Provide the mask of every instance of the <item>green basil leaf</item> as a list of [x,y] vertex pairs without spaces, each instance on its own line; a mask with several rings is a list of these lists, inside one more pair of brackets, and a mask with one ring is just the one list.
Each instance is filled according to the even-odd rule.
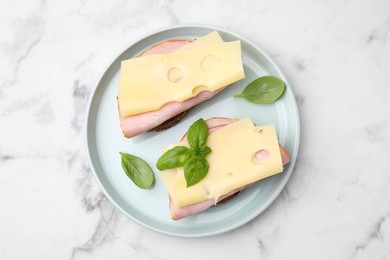
[[158,160],[156,165],[159,170],[163,170],[175,168],[183,166],[188,158],[190,157],[191,153],[191,152],[187,147],[183,146],[177,146],[165,152]]
[[187,186],[187,188],[198,183],[199,182],[206,176],[209,169],[209,164],[207,160],[204,157],[200,156],[194,156],[187,160],[187,161],[184,166],[184,176],[186,180]]
[[121,157],[121,161],[122,167],[127,176],[140,188],[144,189],[148,188],[153,184],[154,180],[154,174],[152,170],[148,164],[142,159],[133,155],[125,153],[120,152]]
[[187,139],[189,144],[192,149],[196,149],[206,144],[208,136],[208,128],[206,122],[201,117],[200,119],[193,123],[189,129],[188,132]]
[[197,149],[197,154],[205,158],[212,152],[211,148],[208,146],[202,146]]
[[268,104],[274,102],[281,97],[284,92],[285,88],[285,83],[279,78],[272,76],[263,76],[253,81],[245,88],[241,94],[234,96],[237,97],[243,98],[251,102],[259,104]]
[[206,176],[209,169],[209,164],[205,157],[207,157],[212,151],[210,147],[206,146],[206,144],[208,137],[208,128],[206,122],[201,118],[193,123],[188,131],[187,140],[190,146],[190,149],[183,146],[178,146],[171,149],[164,153],[158,160],[156,165],[159,170],[165,170],[184,166],[184,175],[188,188],[202,180]]

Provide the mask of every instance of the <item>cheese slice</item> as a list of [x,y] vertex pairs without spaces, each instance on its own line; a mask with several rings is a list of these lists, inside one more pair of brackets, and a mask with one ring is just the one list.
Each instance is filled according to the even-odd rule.
[[196,48],[200,48],[216,44],[221,43],[223,43],[223,41],[221,37],[217,31],[214,31],[195,40],[189,44],[188,44],[177,50],[177,52]]
[[153,111],[160,109],[163,105],[173,101],[182,102],[195,96],[205,90],[216,91],[245,77],[241,57],[241,50],[240,41],[233,42],[224,42],[200,48],[189,48],[191,49],[165,54],[159,54],[122,61],[119,83],[118,99],[120,106],[120,112],[122,116],[128,116]]
[[[239,188],[283,171],[283,166],[276,131],[274,125],[268,125],[256,127],[250,119],[246,118],[237,121],[215,132],[208,137],[207,145],[211,148],[212,152],[207,157],[209,164],[209,171],[205,178],[198,183],[187,188],[184,176],[184,171],[182,167],[174,169],[165,170],[161,172],[161,176],[165,185],[167,188],[171,199],[178,208],[211,199],[216,200],[221,196]],[[257,161],[254,156],[259,150],[266,150],[271,155],[268,159]],[[189,146],[186,140],[182,142],[163,148],[167,150],[179,145]]]

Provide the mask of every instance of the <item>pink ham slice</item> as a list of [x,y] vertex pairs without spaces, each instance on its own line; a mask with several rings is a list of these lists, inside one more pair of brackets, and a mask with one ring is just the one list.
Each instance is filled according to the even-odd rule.
[[[152,129],[160,125],[168,120],[197,105],[211,98],[221,91],[222,89],[213,92],[209,91],[201,91],[198,95],[183,102],[171,102],[166,104],[158,110],[134,115],[128,116],[124,116],[120,115],[120,123],[124,137],[130,138]],[[179,39],[177,40],[170,40],[153,46],[141,54],[140,56],[144,56],[156,54],[160,54],[172,52],[177,50],[191,42],[191,40],[185,39]]]
[[146,56],[156,54],[161,54],[173,52],[183,47],[191,42],[191,40],[187,39],[176,39],[174,40],[170,40],[159,43],[151,47],[146,50],[140,55],[138,56]]
[[[170,206],[171,216],[173,220],[179,220],[186,217],[200,213],[215,205],[214,199],[211,199],[198,203],[182,207],[176,207],[171,199],[169,205]],[[223,118],[209,118],[206,122],[209,128],[209,135],[229,124],[233,123],[237,119]],[[250,184],[232,191],[218,198],[217,203],[234,195],[240,191],[252,185]],[[290,158],[288,154],[283,147],[279,144],[280,151],[283,165],[285,165],[290,162]],[[184,135],[181,140],[186,139],[187,135]]]

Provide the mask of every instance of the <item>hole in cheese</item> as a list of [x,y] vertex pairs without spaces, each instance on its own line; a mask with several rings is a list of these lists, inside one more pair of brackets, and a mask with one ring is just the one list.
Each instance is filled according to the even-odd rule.
[[262,150],[257,151],[254,155],[252,159],[252,162],[257,163],[259,163],[270,158],[270,154],[268,150],[266,150],[262,149]]
[[209,89],[207,86],[201,85],[199,86],[198,86],[194,88],[193,87],[192,93],[195,97],[197,95],[201,92],[206,90],[210,90]]
[[176,67],[173,67],[169,69],[168,74],[168,80],[174,83],[178,83],[178,82],[182,81],[183,77],[183,72],[180,68]]
[[201,63],[201,67],[204,72],[208,72],[212,71],[215,67],[218,61],[218,58],[213,55],[208,55],[204,57]]

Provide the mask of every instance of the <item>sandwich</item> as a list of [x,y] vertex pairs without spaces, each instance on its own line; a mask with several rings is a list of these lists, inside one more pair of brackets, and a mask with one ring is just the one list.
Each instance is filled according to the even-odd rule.
[[[169,206],[172,220],[179,220],[197,214],[226,201],[252,185],[265,178],[283,172],[283,166],[290,162],[290,157],[284,148],[279,143],[274,125],[257,126],[248,118],[241,119],[219,118],[211,118],[206,121],[209,135],[207,140],[207,144],[211,149],[211,153],[206,156],[209,165],[209,169],[207,175],[195,185],[188,187],[185,180],[183,167],[179,167],[172,169],[163,170],[160,174],[169,194]],[[167,151],[177,146],[188,146],[187,137],[186,133],[180,142],[164,147],[163,150]]]
[[217,32],[212,32],[196,40],[182,39],[176,39],[163,42],[153,46],[135,58],[122,61],[119,81],[118,98],[117,96],[120,124],[124,136],[130,138],[147,131],[159,131],[169,128],[181,120],[189,109],[213,97],[229,85],[245,77],[242,62],[240,41],[224,42]]

